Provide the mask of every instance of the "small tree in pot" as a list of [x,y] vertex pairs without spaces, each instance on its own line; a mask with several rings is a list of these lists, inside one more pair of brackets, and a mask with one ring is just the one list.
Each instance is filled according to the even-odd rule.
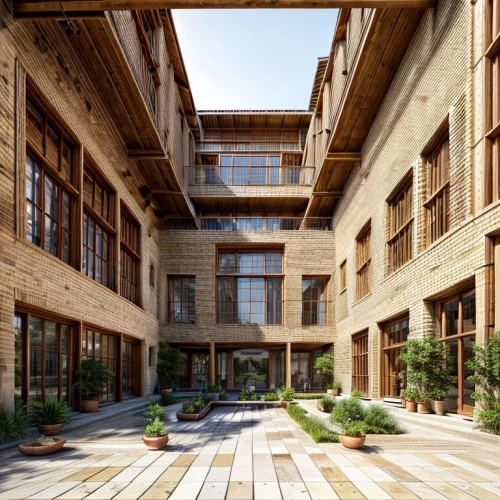
[[174,383],[178,374],[180,353],[179,349],[170,347],[162,338],[159,343],[157,368],[158,384],[160,390],[166,390],[167,392],[171,392]]
[[80,372],[80,381],[73,384],[73,388],[80,391],[81,399],[81,408],[82,412],[98,412],[99,397],[106,391],[106,384],[115,377],[114,373],[109,370],[106,363],[99,359],[90,358],[82,360]]
[[[316,359],[314,363],[314,368],[317,372],[323,376],[323,381],[325,387],[329,393],[333,389],[334,379],[334,360],[332,354],[327,352],[321,356]],[[331,393],[334,395],[338,395],[338,389],[336,394]]]

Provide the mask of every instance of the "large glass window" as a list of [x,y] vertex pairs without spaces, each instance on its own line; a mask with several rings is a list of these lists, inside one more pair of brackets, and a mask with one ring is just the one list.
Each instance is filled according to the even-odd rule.
[[138,305],[139,303],[139,288],[140,266],[140,226],[128,211],[122,206],[121,217],[121,244],[120,248],[121,268],[121,283],[120,290],[121,296]]
[[370,292],[371,278],[371,255],[370,253],[371,221],[359,234],[356,239],[356,299],[359,300],[366,296]]
[[314,278],[310,279],[302,279],[302,325],[326,325],[326,284],[327,280],[323,278]]
[[[234,185],[256,185],[279,184],[284,184],[285,180],[280,178],[280,156],[257,156],[221,155],[221,163],[220,176],[223,184]],[[214,170],[207,169],[206,184],[221,184]]]
[[176,277],[174,278],[170,278],[170,322],[176,324],[195,324],[195,285],[196,281],[194,277]]
[[388,397],[400,397],[402,389],[406,387],[406,378],[403,365],[399,358],[400,353],[408,338],[409,332],[409,318],[406,316],[398,320],[392,321],[384,325],[383,334],[383,351],[382,370],[383,384],[382,388],[383,396]]
[[220,251],[218,265],[218,324],[282,324],[282,251],[270,250],[268,251]]

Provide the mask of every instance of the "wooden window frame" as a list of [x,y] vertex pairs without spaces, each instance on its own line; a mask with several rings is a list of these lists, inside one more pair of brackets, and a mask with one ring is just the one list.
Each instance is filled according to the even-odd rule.
[[371,219],[359,233],[356,239],[356,300],[359,301],[371,292],[371,250],[370,246],[371,234]]
[[351,355],[352,369],[352,390],[359,390],[362,394],[367,396],[369,393],[369,383],[370,379],[369,368],[369,332],[367,329],[352,336],[351,341],[351,345],[352,351]]
[[414,224],[413,189],[413,177],[412,173],[404,178],[387,201],[388,213],[388,237],[386,241],[387,253],[387,274],[389,275],[413,259],[413,228]]
[[[302,276],[302,286],[305,280],[306,281],[322,280],[324,283],[323,289],[323,293],[324,299],[322,300],[307,299],[306,301],[304,298],[304,290],[302,293],[302,326],[324,326],[328,325],[328,302],[327,298],[328,290],[328,284],[329,278],[322,276]],[[316,304],[316,310],[318,311],[319,306],[322,302],[324,305],[324,322],[318,322],[319,313],[317,311],[317,321],[312,323],[312,308],[313,304]],[[310,316],[310,322],[305,322],[305,315],[304,306],[307,302],[310,306],[309,314]]]
[[[477,334],[477,327],[473,330],[465,332],[463,330],[463,298],[476,293],[476,289],[473,288],[461,293],[453,295],[439,302],[440,312],[439,327],[439,336],[441,340],[452,340],[458,338],[469,336]],[[457,334],[446,336],[446,312],[445,305],[458,300],[458,321]],[[477,309],[476,311],[476,327],[477,325]]]
[[[116,197],[116,192],[112,189],[110,185],[100,174],[92,162],[86,157],[84,163],[83,205],[82,224],[82,273],[99,283],[116,292],[115,274],[116,262],[116,255],[115,248],[117,236],[116,231],[116,216],[115,211],[116,205],[115,201]],[[97,254],[97,226],[103,235],[106,234],[108,239],[108,255],[106,259],[104,255]],[[103,199],[107,199],[108,214],[100,213],[96,208],[96,192],[99,190],[105,194]],[[88,236],[85,232],[85,218],[87,218],[87,231],[90,235],[90,226],[89,221],[93,221],[94,227],[92,247],[89,243]],[[90,179],[92,187],[91,199],[87,200],[85,189],[85,182],[86,178]],[[96,279],[96,265],[99,260],[101,263],[101,279]],[[106,263],[107,269],[107,277],[106,282],[103,278],[102,267],[102,262]],[[92,276],[89,275],[90,268],[88,255],[93,254],[92,272]]]
[[[172,324],[191,325],[196,323],[196,276],[168,276],[169,286],[169,323]],[[181,280],[181,288],[185,287],[183,281],[187,281],[187,286],[189,289],[190,281],[194,282],[194,291],[195,295],[194,300],[194,304],[192,310],[189,304],[192,301],[187,300],[187,313],[188,319],[192,314],[195,319],[192,321],[182,322],[184,321],[177,322],[175,316],[175,305],[177,301],[174,298],[175,281]],[[181,319],[182,317],[182,312],[186,303],[181,297],[180,303],[181,311]]]
[[340,264],[339,269],[339,276],[340,286],[339,284],[340,292],[338,293],[343,293],[347,288],[347,261],[345,258],[344,261]]
[[120,208],[120,215],[121,219],[120,228],[120,295],[127,300],[139,306],[141,303],[140,297],[141,293],[140,287],[141,277],[141,248],[140,244],[141,236],[141,226],[130,210],[122,202]]
[[[425,210],[426,238],[426,246],[429,246],[447,233],[450,228],[450,152],[449,129],[446,125],[446,130],[440,135],[439,139],[429,155],[425,157],[426,170],[427,174],[427,198],[423,204]],[[434,167],[436,159],[439,159],[439,167]],[[448,157],[446,157],[446,144]]]

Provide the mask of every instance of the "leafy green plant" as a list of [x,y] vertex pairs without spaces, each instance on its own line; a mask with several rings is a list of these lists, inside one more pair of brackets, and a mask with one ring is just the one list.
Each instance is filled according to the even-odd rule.
[[34,410],[33,415],[35,421],[42,425],[49,424],[47,425],[60,424],[67,424],[71,423],[69,416],[71,412],[71,409],[65,401],[51,397],[47,397],[44,402],[35,402],[33,405]]
[[257,395],[256,395],[254,391],[244,388],[243,388],[240,393],[238,399],[241,401],[255,401],[259,399]]
[[360,390],[356,389],[353,389],[351,393],[351,397],[359,399],[363,394]]
[[208,385],[207,392],[208,393],[219,393],[221,392],[221,388],[220,385]]
[[150,423],[146,425],[144,435],[150,437],[157,437],[164,436],[169,433],[168,432],[164,424],[161,420],[155,420]]
[[206,407],[208,403],[202,396],[199,395],[195,397],[183,402],[182,409],[182,413],[189,413],[193,414],[195,413],[199,413]]
[[283,387],[277,390],[278,394],[281,401],[285,401],[288,402],[293,401],[293,400],[295,396],[295,392],[293,388],[283,388]]
[[314,441],[318,443],[337,442],[339,441],[338,434],[328,429],[323,421],[316,417],[307,415],[307,411],[298,405],[288,405],[287,412],[291,418],[297,422],[303,430],[309,434]]
[[227,401],[227,393],[225,392],[221,392],[219,395],[219,401]]
[[334,397],[328,395],[324,395],[317,403],[317,407],[320,411],[330,413],[332,410],[334,406],[336,401]]
[[340,391],[342,387],[341,383],[339,382],[334,382],[332,383],[330,388],[333,389],[338,389]]
[[279,401],[279,396],[277,393],[273,391],[265,395],[265,401]]
[[21,439],[27,436],[28,434],[26,427],[26,420],[27,408],[21,401],[16,399],[15,404],[14,411],[10,411],[5,408],[3,404],[0,407],[0,444],[3,444]]
[[357,420],[357,421],[348,422],[348,423],[342,426],[342,428],[344,435],[354,437],[358,437],[366,435],[366,426],[365,422]]
[[402,434],[404,431],[395,415],[387,409],[378,405],[370,405],[366,411],[364,420],[366,434]]
[[305,394],[295,393],[293,399],[306,400],[317,400],[321,399],[324,395],[325,394]]
[[176,403],[176,399],[173,395],[172,393],[162,392],[160,395],[160,402],[161,406],[167,406]]
[[147,409],[143,415],[143,422],[148,423],[154,422],[156,420],[164,421],[164,411],[161,405],[151,400]]
[[83,399],[100,397],[105,391],[105,387],[108,382],[114,378],[114,373],[109,370],[106,363],[99,359],[95,358],[88,358],[81,361],[80,380],[73,384],[74,389],[79,390]]
[[303,408],[298,405],[289,405],[287,409],[287,412],[292,419],[296,421],[298,421],[302,419],[307,413],[307,411]]
[[179,349],[170,347],[162,338],[159,343],[157,369],[158,383],[160,390],[172,388],[179,370],[180,351]]
[[420,400],[420,397],[418,389],[414,387],[410,387],[404,390],[404,396],[407,401],[413,402],[416,402]]
[[474,372],[468,379],[476,384],[476,391],[472,394],[472,398],[480,403],[480,407],[477,412],[476,419],[479,427],[495,434],[500,434],[500,332],[496,332],[489,340],[485,347],[474,345],[474,357],[466,362],[466,367]]
[[332,385],[334,381],[334,360],[332,354],[327,352],[321,356],[315,359],[313,368],[323,376],[324,386],[327,388],[333,388]]
[[349,397],[337,402],[331,414],[330,418],[331,422],[343,426],[351,422],[364,420],[366,415],[366,411],[363,405],[359,399],[353,397]]

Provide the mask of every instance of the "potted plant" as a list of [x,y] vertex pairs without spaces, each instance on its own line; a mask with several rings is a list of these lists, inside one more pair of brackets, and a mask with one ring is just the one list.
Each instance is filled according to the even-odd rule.
[[448,389],[445,390],[441,389],[434,389],[431,393],[433,411],[438,415],[445,415],[446,411],[446,403],[445,399],[447,395]]
[[327,390],[327,393],[333,396],[339,396],[341,389],[341,383],[339,382],[333,382]]
[[319,410],[326,413],[331,413],[334,405],[335,403],[335,398],[331,396],[327,395],[324,396],[318,400],[317,405],[318,410]]
[[293,388],[282,388],[278,390],[278,392],[281,403],[282,408],[287,408],[289,403],[293,401],[295,394],[295,392]]
[[207,392],[207,396],[208,400],[214,400],[218,401],[221,391],[221,387],[218,385],[208,385]]
[[73,388],[80,391],[81,399],[81,412],[98,412],[99,398],[105,391],[105,387],[108,382],[114,378],[114,373],[107,368],[107,364],[99,359],[89,358],[81,361],[80,380],[73,384]]
[[144,412],[143,419],[145,426],[145,430],[142,439],[147,448],[150,449],[157,450],[165,447],[168,442],[168,433],[163,422],[164,418],[164,411],[161,405],[153,401],[149,403],[148,409]]
[[417,389],[412,387],[410,387],[406,389],[404,394],[406,402],[406,408],[408,412],[416,412],[417,410],[417,401],[419,398],[419,394]]
[[365,430],[366,426],[364,422],[360,420],[356,420],[354,421],[350,421],[345,425],[342,426],[343,434],[340,435],[340,439],[343,446],[350,449],[359,449],[364,443],[366,438],[366,434]]
[[38,456],[51,454],[61,450],[66,442],[66,439],[50,437],[44,437],[19,445],[19,451],[26,455],[31,455]]
[[179,366],[180,353],[179,349],[168,346],[165,340],[161,339],[159,343],[157,367],[158,384],[161,391],[172,392],[174,382],[178,374]]
[[67,424],[71,423],[69,417],[71,410],[65,401],[47,397],[44,402],[35,402],[33,405],[34,410],[33,415],[34,419],[39,425],[40,431],[46,436],[51,436],[59,434],[61,432],[63,424]]
[[[339,395],[329,391],[329,390],[334,389],[334,360],[332,354],[329,352],[327,352],[315,359],[313,369],[323,377],[323,381],[324,385],[328,392],[332,395]],[[340,385],[337,387],[340,388]]]

